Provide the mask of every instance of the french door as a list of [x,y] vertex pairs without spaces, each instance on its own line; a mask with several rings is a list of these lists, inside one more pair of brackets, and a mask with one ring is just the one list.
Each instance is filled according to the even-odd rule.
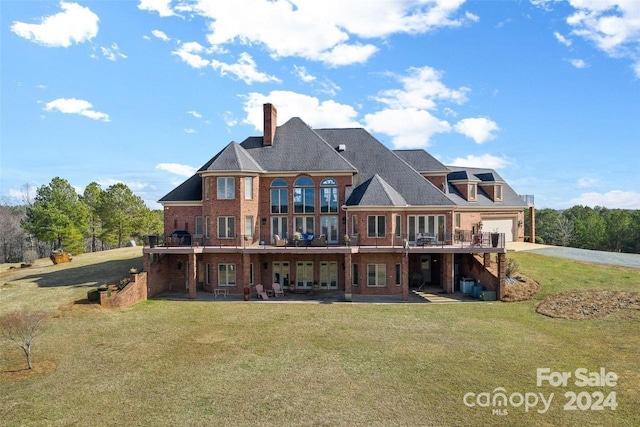
[[296,289],[311,289],[313,282],[313,262],[304,261],[306,262],[299,261],[296,265]]
[[274,235],[277,235],[284,239],[288,237],[288,218],[285,216],[272,216],[271,233],[271,243],[275,245]]
[[281,284],[284,288],[288,287],[290,282],[290,265],[289,261],[274,261],[272,264],[272,283],[277,283]]
[[443,240],[446,227],[444,215],[410,215],[408,218],[408,240],[411,242],[415,242],[418,234],[424,235],[429,234],[435,237],[439,240]]
[[338,243],[338,216],[321,216],[321,233],[326,236],[327,242],[332,243]]
[[338,290],[338,262],[320,262],[320,276],[319,285],[320,289],[329,290]]

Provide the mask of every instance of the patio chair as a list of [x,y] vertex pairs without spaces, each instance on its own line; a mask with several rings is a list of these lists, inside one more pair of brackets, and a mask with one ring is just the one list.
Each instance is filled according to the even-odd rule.
[[314,238],[311,242],[311,246],[318,246],[316,247],[326,246],[326,236],[323,234],[321,234],[318,238]]
[[268,298],[267,292],[264,289],[263,285],[259,284],[256,284],[255,287],[258,300],[259,299],[267,300]]
[[285,295],[280,283],[275,282],[275,283],[272,284],[272,287],[274,292],[274,296],[276,297],[280,296],[284,297]]
[[282,238],[278,235],[274,235],[274,243],[276,247],[282,247],[286,246],[287,242],[287,240]]

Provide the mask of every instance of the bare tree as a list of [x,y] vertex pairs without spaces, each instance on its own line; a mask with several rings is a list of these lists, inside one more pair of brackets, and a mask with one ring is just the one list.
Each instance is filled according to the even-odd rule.
[[33,369],[31,354],[32,341],[38,336],[45,332],[45,328],[44,321],[48,318],[49,313],[40,311],[34,312],[23,310],[5,315],[0,318],[0,333],[7,339],[23,350],[27,361],[28,368]]

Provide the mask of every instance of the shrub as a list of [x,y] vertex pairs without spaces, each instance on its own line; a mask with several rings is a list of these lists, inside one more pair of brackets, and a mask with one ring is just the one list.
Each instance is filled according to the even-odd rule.
[[506,275],[509,279],[510,278],[518,272],[519,266],[518,262],[516,260],[512,258],[508,258],[506,261]]
[[23,262],[26,264],[33,264],[39,257],[38,258],[38,253],[34,250],[26,250],[23,255]]

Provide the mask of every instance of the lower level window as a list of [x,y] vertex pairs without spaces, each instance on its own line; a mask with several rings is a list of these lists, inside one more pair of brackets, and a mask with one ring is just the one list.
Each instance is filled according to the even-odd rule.
[[385,287],[387,283],[386,282],[386,264],[367,264],[367,286],[376,287]]
[[234,286],[236,283],[236,268],[235,264],[218,264],[218,286]]

